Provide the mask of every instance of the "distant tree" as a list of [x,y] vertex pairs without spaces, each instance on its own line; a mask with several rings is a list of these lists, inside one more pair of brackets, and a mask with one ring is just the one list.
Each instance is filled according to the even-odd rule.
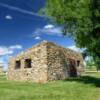
[[99,71],[100,69],[100,58],[97,57],[94,59],[97,71]]
[[85,58],[89,56],[89,55],[85,49],[82,53],[82,56],[85,61]]
[[86,65],[86,69],[92,70],[97,69],[95,67],[95,63],[93,57],[89,56],[87,58],[89,59],[85,59]]
[[56,22],[58,25],[62,25],[63,29],[62,32],[64,35],[68,35],[72,37],[76,42],[77,46],[81,48],[86,48],[86,52],[88,52],[88,54],[93,56],[94,58],[95,59],[100,58],[100,0],[46,0],[46,4],[45,11],[46,15],[51,17],[55,23]]

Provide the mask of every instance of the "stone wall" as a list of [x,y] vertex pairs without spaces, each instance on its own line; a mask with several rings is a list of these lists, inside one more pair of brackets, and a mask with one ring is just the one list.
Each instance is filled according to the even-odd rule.
[[[47,50],[46,45],[45,43],[41,43],[41,44],[35,46],[29,49],[25,52],[23,52],[15,57],[10,59],[9,63],[8,78],[10,80],[17,80],[24,81],[22,80],[27,81],[32,81],[37,82],[46,81],[47,79],[47,52],[46,54]],[[24,68],[25,66],[25,59],[30,59],[33,61],[31,62],[32,68]],[[18,60],[16,61],[20,60],[21,62],[21,68],[19,69],[15,69],[15,61]]]
[[70,76],[69,73],[70,69],[68,65],[68,62],[69,58],[72,59],[76,60],[75,61],[76,63],[79,59],[80,63],[80,66],[77,66],[76,64],[77,75],[81,75],[82,72],[84,72],[84,68],[82,55],[76,52],[69,49],[64,48],[60,46],[58,46],[52,43],[48,43],[47,47],[47,51],[48,55],[47,53],[48,58],[47,56],[48,66],[48,80],[55,80],[64,79]]
[[[40,82],[44,82],[53,80],[64,79],[68,77],[69,77],[69,73],[68,58],[76,60],[74,61],[80,60],[80,66],[76,66],[77,72],[77,73],[81,74],[81,71],[82,73],[84,68],[83,63],[83,59],[81,55],[81,54],[75,52],[69,49],[66,49],[62,47],[58,46],[53,43],[45,41],[44,41],[39,44],[36,45],[29,49],[24,52],[21,53],[15,57],[11,58],[9,62],[9,66],[8,75],[7,75],[9,80],[27,81]],[[25,68],[25,60],[27,59],[31,59],[31,68]],[[20,61],[21,63],[21,68],[17,69],[15,69],[15,63],[16,61]]]

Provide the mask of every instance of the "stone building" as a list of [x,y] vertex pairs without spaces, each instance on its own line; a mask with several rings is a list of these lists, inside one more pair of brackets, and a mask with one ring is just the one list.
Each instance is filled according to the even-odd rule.
[[82,55],[72,50],[64,48],[55,44],[51,42],[46,41],[42,41],[42,42],[25,51],[26,52],[22,52],[15,57],[11,58],[9,62],[9,64],[8,75],[7,75],[9,80],[27,81],[40,82],[44,82],[48,81],[64,79],[68,77],[75,77],[81,75],[81,74],[84,70],[83,60]]

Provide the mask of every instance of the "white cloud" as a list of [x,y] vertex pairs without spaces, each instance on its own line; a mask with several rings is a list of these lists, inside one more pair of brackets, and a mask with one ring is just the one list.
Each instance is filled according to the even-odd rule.
[[8,62],[7,64],[4,60],[1,64],[0,62],[0,67],[2,67],[3,71],[7,71],[8,67]]
[[20,45],[14,45],[9,47],[11,49],[20,49],[24,48]]
[[37,36],[33,39],[37,40],[41,40],[41,37]]
[[54,25],[50,24],[47,25],[43,27],[46,29],[54,28]]
[[83,49],[76,47],[75,45],[71,45],[73,46],[66,47],[77,52],[81,52],[85,49],[81,48]]
[[6,55],[8,53],[8,49],[5,47],[1,46],[0,49],[0,57],[2,55]]
[[1,56],[0,59],[0,65],[3,69],[5,72],[8,68],[8,62],[9,56]]
[[9,57],[13,55],[16,50],[20,50],[24,48],[20,45],[13,45],[8,47],[4,46],[0,46],[0,66],[3,66],[3,69],[6,70],[7,70],[8,66],[8,61]]
[[62,36],[62,31],[61,27],[55,26],[51,24],[47,24],[49,25],[46,25],[42,28],[38,28],[34,31],[33,36],[39,36],[43,34],[51,35],[56,36]]
[[9,50],[9,48],[2,46],[0,48],[0,56],[6,55],[9,54],[13,54],[13,50]]
[[10,55],[14,53],[14,51],[12,50],[8,50],[7,54]]
[[5,18],[5,19],[12,20],[14,18],[10,15],[6,15]]
[[1,59],[0,60],[0,66],[3,66],[4,61]]
[[0,56],[6,55],[10,55],[13,54],[15,49],[19,49],[18,50],[22,49],[22,46],[20,45],[13,45],[8,47],[4,46],[0,46]]

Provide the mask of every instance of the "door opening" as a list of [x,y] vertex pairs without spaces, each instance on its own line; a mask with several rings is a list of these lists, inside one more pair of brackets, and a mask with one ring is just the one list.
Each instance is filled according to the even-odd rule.
[[69,70],[70,76],[71,77],[76,77],[77,75],[76,64],[75,60],[71,59],[69,59],[69,66],[70,72]]

